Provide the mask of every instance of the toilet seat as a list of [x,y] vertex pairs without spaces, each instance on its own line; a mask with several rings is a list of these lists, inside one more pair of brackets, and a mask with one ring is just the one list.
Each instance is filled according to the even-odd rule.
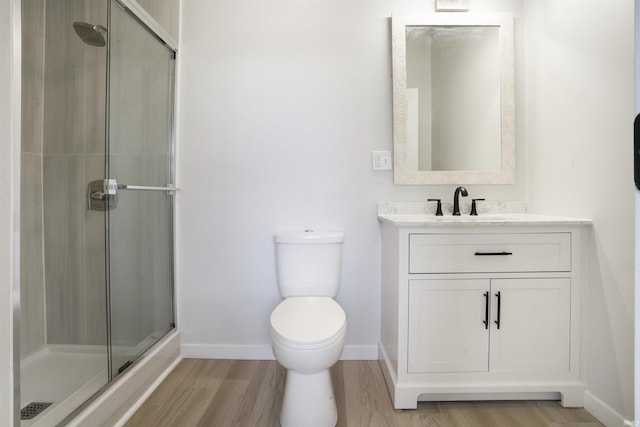
[[280,344],[290,348],[306,349],[308,350],[326,347],[343,338],[346,331],[346,317],[343,309],[336,301],[329,297],[289,297],[282,301],[274,310],[271,315],[270,321],[273,338],[278,340]]

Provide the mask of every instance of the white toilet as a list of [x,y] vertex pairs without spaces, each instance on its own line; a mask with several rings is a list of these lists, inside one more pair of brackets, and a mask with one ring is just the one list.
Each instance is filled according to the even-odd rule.
[[277,360],[287,371],[280,421],[282,427],[334,427],[338,418],[329,369],[337,362],[342,352],[346,330],[346,319],[344,311],[334,299],[339,289],[343,240],[345,235],[341,232],[317,231],[308,230],[277,233],[275,239],[278,284],[283,301],[275,308],[270,317],[270,326],[273,351]]

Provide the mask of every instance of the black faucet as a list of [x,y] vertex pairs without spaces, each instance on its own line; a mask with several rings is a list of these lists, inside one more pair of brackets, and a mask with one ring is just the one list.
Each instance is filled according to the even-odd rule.
[[466,188],[462,187],[457,187],[454,194],[454,200],[453,211],[452,215],[456,216],[460,216],[459,201],[459,196],[462,195],[462,197],[467,197],[468,195]]

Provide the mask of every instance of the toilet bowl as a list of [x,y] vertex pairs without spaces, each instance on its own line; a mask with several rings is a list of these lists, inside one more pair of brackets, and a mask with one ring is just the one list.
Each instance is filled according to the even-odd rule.
[[289,297],[280,303],[272,313],[270,320],[272,347],[277,360],[287,371],[284,396],[280,417],[281,427],[322,427],[335,426],[338,418],[334,395],[332,387],[329,368],[337,362],[343,350],[346,327],[346,317],[342,308],[330,297]]

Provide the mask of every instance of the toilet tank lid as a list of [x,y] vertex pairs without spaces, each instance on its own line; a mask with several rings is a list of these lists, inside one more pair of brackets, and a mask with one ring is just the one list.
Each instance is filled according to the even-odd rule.
[[344,238],[344,233],[339,231],[325,231],[306,230],[302,231],[289,231],[279,232],[275,234],[274,239],[276,243],[305,244],[315,244],[338,243],[343,242]]

